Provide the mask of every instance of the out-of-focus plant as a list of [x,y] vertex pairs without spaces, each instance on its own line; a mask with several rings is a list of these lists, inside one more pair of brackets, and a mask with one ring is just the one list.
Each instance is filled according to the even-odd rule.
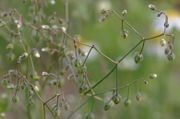
[[[16,103],[24,98],[26,105],[28,119],[32,118],[31,112],[32,110],[31,106],[36,104],[36,99],[42,106],[42,118],[46,119],[49,113],[54,119],[59,118],[71,118],[81,107],[89,102],[93,98],[93,102],[90,107],[90,111],[85,116],[86,119],[94,119],[93,106],[96,100],[104,103],[104,110],[107,111],[113,106],[120,103],[122,101],[122,97],[119,93],[120,89],[128,88],[128,94],[124,101],[124,105],[127,106],[132,103],[129,97],[129,93],[130,87],[139,82],[142,81],[146,84],[152,79],[157,79],[157,74],[153,73],[146,77],[134,80],[122,86],[118,86],[118,66],[131,52],[138,50],[134,58],[134,63],[140,63],[144,60],[143,50],[147,41],[160,37],[164,37],[160,42],[160,46],[165,47],[165,55],[167,55],[167,59],[171,61],[175,58],[175,54],[173,53],[174,35],[172,34],[168,34],[166,31],[169,26],[168,17],[165,12],[157,9],[155,5],[149,4],[149,9],[157,13],[157,17],[164,17],[164,30],[159,34],[154,36],[148,37],[143,36],[138,30],[125,19],[128,14],[128,10],[124,10],[120,13],[114,10],[102,9],[99,21],[102,22],[106,20],[114,14],[121,22],[122,39],[127,39],[129,35],[126,27],[128,27],[141,39],[118,60],[114,60],[102,52],[97,46],[81,42],[78,37],[70,33],[71,28],[69,24],[70,23],[69,12],[69,5],[68,0],[65,0],[65,17],[60,17],[55,13],[49,16],[45,14],[44,10],[48,3],[42,0],[32,0],[30,1],[24,0],[24,4],[29,4],[30,10],[27,14],[27,16],[23,15],[16,9],[1,12],[0,21],[0,26],[3,31],[3,35],[11,37],[6,48],[10,51],[7,55],[13,66],[3,77],[1,81],[1,85],[9,89],[13,90],[12,102]],[[88,73],[86,63],[92,50],[94,50],[100,55],[114,65],[107,74],[104,75],[100,80],[93,84],[88,78]],[[69,79],[78,86],[80,95],[85,101],[73,110],[68,109],[69,105],[64,92],[62,90],[65,83],[69,82]],[[100,84],[110,76],[115,71],[115,85],[113,89],[107,89],[100,93],[94,90]],[[87,47],[90,49],[86,55],[80,47],[82,45]],[[110,92],[111,92],[111,96],[104,99],[101,95]],[[50,87],[52,93],[47,97],[46,95],[47,87]],[[141,93],[138,93],[136,97],[138,101],[142,99]],[[15,47],[20,50],[21,54],[16,53]],[[26,37],[27,33],[31,35],[31,37]],[[140,50],[136,49],[140,46]],[[0,115],[4,115],[3,111]]]

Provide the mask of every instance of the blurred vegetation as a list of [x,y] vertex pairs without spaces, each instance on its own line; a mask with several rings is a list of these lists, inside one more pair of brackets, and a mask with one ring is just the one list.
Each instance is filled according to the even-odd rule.
[[[179,86],[180,82],[179,78],[180,74],[179,66],[180,67],[179,53],[180,49],[179,44],[180,35],[179,33],[180,29],[174,28],[169,31],[175,35],[175,48],[176,60],[169,62],[164,56],[164,54],[160,54],[155,50],[160,50],[159,39],[148,41],[145,45],[145,50],[143,51],[144,57],[144,61],[139,64],[133,64],[122,69],[120,64],[118,72],[119,78],[118,77],[120,87],[131,81],[147,76],[152,73],[158,73],[158,79],[150,81],[148,85],[144,85],[141,81],[130,88],[130,98],[132,102],[130,106],[126,107],[121,103],[107,111],[103,111],[103,102],[93,102],[93,99],[79,111],[72,119],[80,119],[77,114],[81,113],[83,115],[88,112],[90,107],[94,103],[93,113],[94,113],[96,119],[120,119],[118,118],[127,119],[180,119],[180,95],[178,92],[180,88]],[[69,9],[70,16],[69,33],[75,35],[79,35],[82,42],[93,44],[97,45],[99,49],[113,59],[117,59],[121,56],[139,40],[135,33],[129,29],[129,36],[127,39],[123,39],[121,33],[121,22],[114,15],[108,18],[105,22],[99,23],[98,20],[100,15],[100,11],[99,9],[104,1],[110,8],[120,12],[126,8],[128,11],[127,20],[145,36],[151,36],[154,34],[158,34],[153,25],[155,20],[154,13],[147,8],[148,4],[153,3],[161,9],[166,11],[173,10],[180,14],[180,4],[179,0],[104,0],[69,0]],[[14,92],[0,87],[0,119],[26,119],[26,110],[23,101],[12,105],[11,98]],[[92,83],[97,82],[112,66],[112,64],[101,56],[94,53],[87,62],[87,67],[89,79]],[[6,48],[8,44],[11,40],[11,36],[8,36],[3,29],[0,29],[0,72],[1,78],[10,69],[16,66],[16,63],[8,60],[9,49]],[[29,2],[26,3],[20,2],[24,0],[0,0],[0,11],[9,10],[15,8],[29,21],[31,16],[27,14],[29,10]],[[64,4],[64,0],[56,0],[56,4],[51,4],[50,0],[45,8],[45,14],[51,16],[55,11],[59,17],[65,17]],[[113,88],[115,84],[115,76],[114,73],[94,90],[98,92],[102,92]],[[76,95],[76,89],[68,89],[75,86],[70,83],[63,89],[66,94],[67,98],[71,98],[77,101],[76,104],[80,102],[75,97],[71,97],[71,95]],[[32,37],[27,28],[26,30],[24,35],[27,39],[26,40],[36,48],[40,47],[35,43],[39,40],[38,37]],[[30,112],[34,118],[39,119],[42,117],[37,115],[42,112],[39,111],[40,107],[40,103],[31,107],[32,111]],[[22,50],[18,44],[12,51],[17,55],[16,58],[22,54]],[[127,95],[127,89],[123,89],[119,91],[123,98],[124,99]],[[138,92],[141,92],[143,99],[142,101],[137,101],[136,96]],[[39,65],[38,61],[36,65],[40,67],[38,72],[43,71],[43,65]],[[127,59],[133,59],[135,53],[133,51]],[[51,60],[45,58],[43,59],[45,63]],[[2,117],[4,112],[7,117]],[[47,91],[52,92],[49,88]],[[149,44],[153,44],[152,45],[148,47]],[[149,53],[149,51],[155,53]]]

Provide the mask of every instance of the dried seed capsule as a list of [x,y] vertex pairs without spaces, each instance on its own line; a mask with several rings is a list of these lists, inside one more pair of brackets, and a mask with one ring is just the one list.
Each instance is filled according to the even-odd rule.
[[137,54],[134,59],[135,63],[137,63],[141,62],[144,58],[142,54]]
[[129,106],[131,104],[131,100],[128,98],[127,97],[124,101],[124,105],[127,106]]
[[153,73],[154,74],[150,74],[149,77],[151,79],[156,79],[157,78],[157,74]]
[[113,100],[114,104],[116,104],[120,103],[121,99],[121,97],[117,94],[116,94],[112,97],[112,102]]
[[174,53],[171,53],[167,55],[168,60],[170,61],[174,60],[176,56],[175,55]]
[[165,39],[161,39],[160,42],[160,44],[162,47],[166,45],[167,43]]

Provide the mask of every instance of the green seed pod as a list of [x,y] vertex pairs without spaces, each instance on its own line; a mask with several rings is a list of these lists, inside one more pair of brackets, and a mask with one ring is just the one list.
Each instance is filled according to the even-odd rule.
[[136,95],[136,99],[137,101],[141,101],[142,99],[142,95],[139,91]]
[[146,84],[146,85],[150,83],[146,80],[144,80],[144,84]]
[[170,61],[174,60],[176,56],[174,55],[176,54],[172,53],[168,55],[167,56],[168,60]]
[[36,71],[34,72],[29,76],[34,80],[39,80],[40,77],[38,75]]
[[168,47],[166,47],[164,53],[166,54],[164,55],[169,55],[171,53],[171,49]]
[[106,111],[110,109],[112,105],[112,101],[108,102],[104,105],[104,110]]
[[127,106],[129,106],[131,104],[131,100],[127,98],[124,100],[124,105]]
[[142,54],[137,54],[134,59],[135,63],[139,63],[139,62],[143,61],[144,58]]
[[128,31],[127,30],[123,30],[123,38],[126,39],[128,38]]
[[92,113],[88,113],[87,115],[86,113],[85,119],[94,119],[94,114]]
[[12,101],[13,103],[17,103],[19,100],[18,95],[17,97],[16,95],[12,97]]
[[54,112],[54,115],[57,117],[59,117],[61,113],[61,110],[59,105],[57,104],[55,104],[52,108],[52,112]]
[[61,77],[58,81],[58,87],[61,88],[64,86],[65,82],[66,81],[62,78]]
[[113,95],[112,100],[114,103],[115,104],[119,104],[121,100],[121,98],[118,94],[114,94],[116,95]]

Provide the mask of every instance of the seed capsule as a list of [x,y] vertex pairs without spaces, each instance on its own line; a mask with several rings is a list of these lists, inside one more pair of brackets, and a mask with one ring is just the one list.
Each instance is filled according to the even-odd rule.
[[13,96],[12,98],[12,102],[15,103],[17,103],[19,100],[18,96]]
[[128,31],[127,30],[123,30],[123,38],[126,39],[128,38]]
[[144,58],[142,54],[137,54],[134,59],[135,63],[137,63],[141,62]]
[[176,56],[175,55],[174,53],[169,53],[171,54],[167,55],[168,60],[170,61],[174,60]]
[[139,101],[143,100],[142,99],[142,95],[139,91],[136,96],[136,100]]
[[156,79],[157,78],[157,74],[153,73],[155,74],[150,74],[149,77],[151,79]]
[[112,105],[112,104],[111,100],[110,102],[106,103],[104,107],[105,112],[106,111],[110,109]]
[[169,55],[171,53],[171,49],[168,47],[166,47],[164,53],[166,54],[164,55]]
[[113,100],[114,104],[116,104],[120,103],[121,99],[122,98],[118,95],[116,94],[112,97],[112,102]]
[[131,104],[131,100],[127,98],[126,98],[124,102],[125,107],[126,106],[129,106]]
[[167,43],[165,39],[161,39],[160,42],[160,44],[162,47],[166,45]]
[[85,117],[85,119],[94,119],[94,115],[92,113],[88,113]]
[[146,85],[150,83],[146,80],[144,80],[144,84],[146,84]]

